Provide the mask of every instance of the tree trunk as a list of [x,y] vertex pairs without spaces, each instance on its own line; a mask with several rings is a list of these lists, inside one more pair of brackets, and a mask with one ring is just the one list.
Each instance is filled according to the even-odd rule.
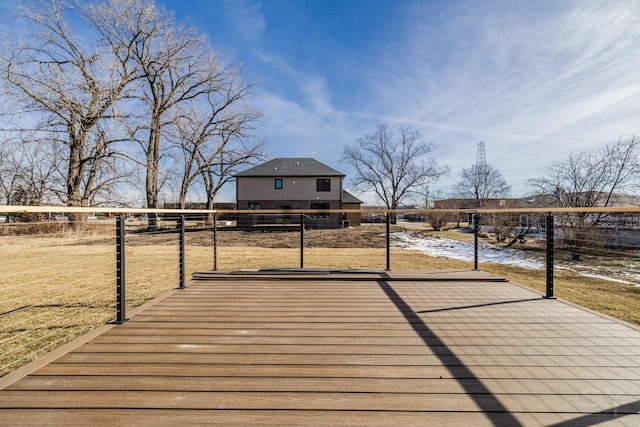
[[[67,206],[72,207],[82,207],[81,185],[84,172],[83,170],[82,153],[84,146],[83,141],[76,139],[72,139],[70,143],[68,172],[67,177]],[[82,229],[85,215],[81,213],[68,213],[70,229],[74,231],[78,231]]]
[[[159,168],[160,146],[160,136],[161,136],[159,119],[155,114],[151,124],[147,154],[146,171],[146,187],[147,207],[151,209],[158,209],[158,180]],[[148,231],[156,231],[158,226],[156,213],[149,213],[148,218]]]

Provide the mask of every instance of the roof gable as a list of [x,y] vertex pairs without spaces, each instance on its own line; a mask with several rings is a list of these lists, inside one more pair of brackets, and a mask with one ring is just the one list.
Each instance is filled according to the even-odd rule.
[[347,191],[343,189],[342,193],[343,203],[356,204],[360,204],[365,203]]
[[271,177],[294,176],[298,177],[307,176],[337,176],[344,177],[344,174],[331,168],[312,158],[276,158],[237,174],[236,177]]

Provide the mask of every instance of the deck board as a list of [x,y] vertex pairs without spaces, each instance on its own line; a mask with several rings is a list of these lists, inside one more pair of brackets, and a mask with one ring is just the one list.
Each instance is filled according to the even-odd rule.
[[138,424],[177,425],[210,423],[228,425],[494,425],[589,425],[607,421],[613,425],[640,425],[640,329],[558,300],[547,300],[534,292],[482,272],[462,271],[434,272],[364,272],[360,275],[319,273],[315,275],[294,271],[284,274],[203,272],[196,275],[187,288],[146,307],[128,322],[108,329],[81,345],[8,384],[0,384],[0,425]]

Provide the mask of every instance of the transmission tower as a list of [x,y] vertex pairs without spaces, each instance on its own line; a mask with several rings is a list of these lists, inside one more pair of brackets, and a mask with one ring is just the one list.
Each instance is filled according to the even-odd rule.
[[484,199],[487,191],[488,179],[488,170],[486,160],[485,148],[485,144],[483,141],[479,141],[477,149],[477,158],[475,168],[475,176],[474,189],[478,203],[480,203],[480,199]]
[[486,167],[486,160],[485,145],[484,141],[479,141],[481,142],[478,142],[477,150],[477,154],[476,167],[478,171],[484,171]]

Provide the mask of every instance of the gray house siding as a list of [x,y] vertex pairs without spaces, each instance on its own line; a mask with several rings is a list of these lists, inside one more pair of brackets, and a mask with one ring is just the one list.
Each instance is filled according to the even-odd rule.
[[[286,214],[290,210],[327,209],[332,210],[342,209],[342,191],[344,174],[337,171],[313,159],[307,158],[278,158],[270,161],[236,175],[237,210],[255,210],[256,214],[240,214],[238,218],[238,226],[245,229],[261,229],[294,227],[300,223],[300,214]],[[341,215],[336,213],[314,213],[305,218],[306,228],[339,228],[342,223]],[[282,210],[276,214],[260,214],[259,210]]]

